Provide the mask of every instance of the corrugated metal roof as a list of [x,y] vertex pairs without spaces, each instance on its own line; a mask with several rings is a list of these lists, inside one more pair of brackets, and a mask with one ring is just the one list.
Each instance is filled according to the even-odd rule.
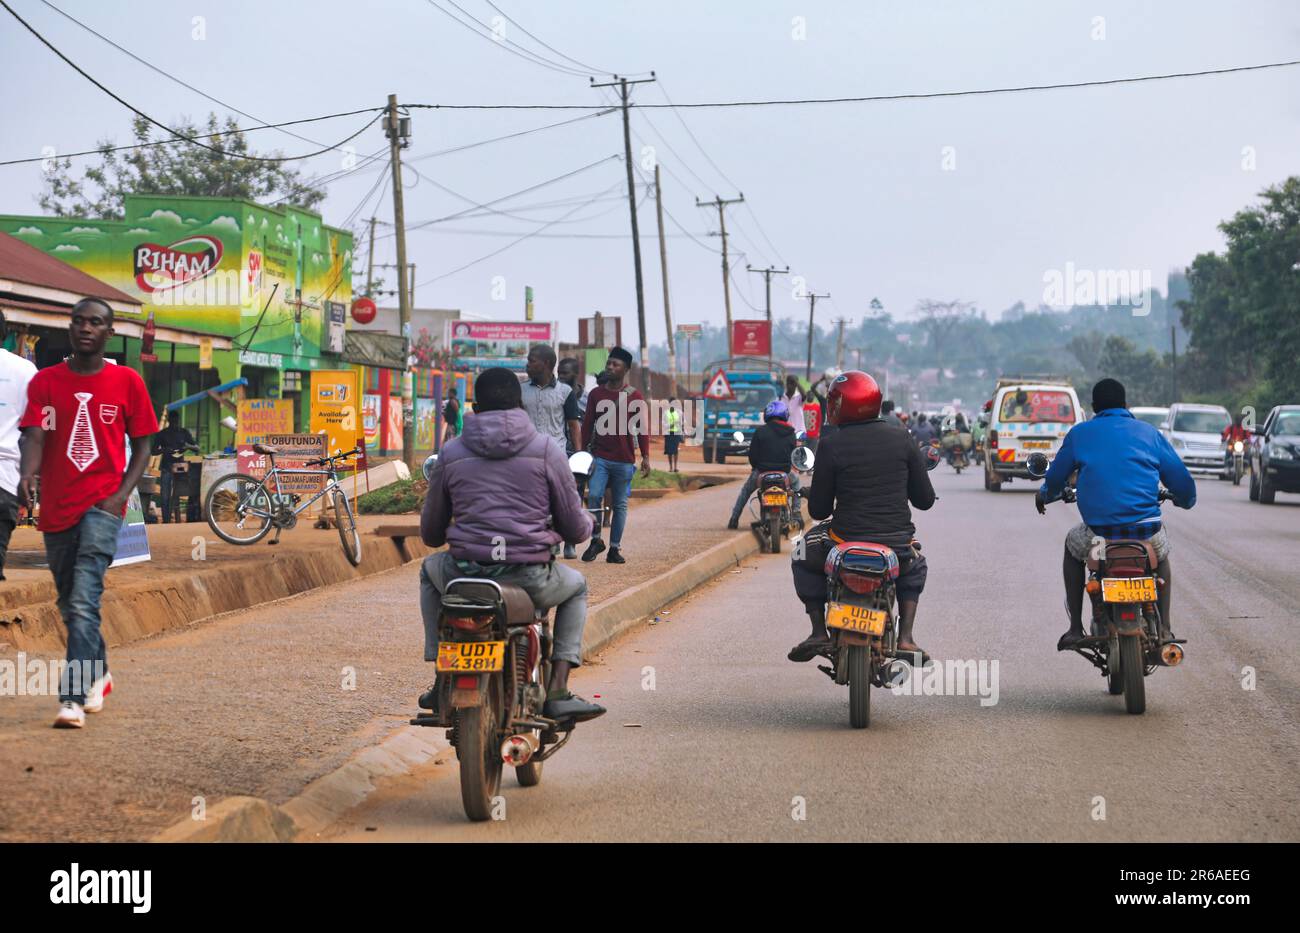
[[0,231],[0,279],[66,292],[79,297],[93,297],[140,307],[141,302],[121,291],[13,236]]

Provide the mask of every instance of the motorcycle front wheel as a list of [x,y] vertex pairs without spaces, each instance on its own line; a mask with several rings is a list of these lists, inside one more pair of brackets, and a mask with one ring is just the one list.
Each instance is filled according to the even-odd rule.
[[850,699],[850,722],[852,727],[859,729],[868,727],[870,718],[871,664],[871,656],[869,647],[851,644],[848,648],[848,663]]
[[1121,671],[1123,679],[1126,711],[1130,714],[1139,715],[1145,712],[1145,663],[1140,636],[1132,635],[1119,636],[1120,648]]
[[484,821],[490,819],[493,800],[499,792],[503,763],[497,741],[497,725],[501,718],[501,700],[500,675],[492,675],[482,706],[462,708],[458,711],[457,746],[463,807],[469,820]]

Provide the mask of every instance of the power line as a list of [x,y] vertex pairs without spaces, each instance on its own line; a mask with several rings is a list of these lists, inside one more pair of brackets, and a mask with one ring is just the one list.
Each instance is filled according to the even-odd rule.
[[425,0],[431,6],[474,34],[491,42],[497,47],[529,62],[571,76],[588,76],[589,72],[584,69],[576,69],[548,59],[512,42],[503,36],[498,39],[494,30],[474,17],[452,0],[447,0],[469,20],[487,33],[482,32],[443,7],[433,0]]
[[[230,155],[223,150],[197,141],[198,137],[187,137],[164,124],[128,102],[94,78],[64,54],[14,11],[5,0],[0,0],[0,5],[16,19],[43,44],[87,80],[113,99],[145,120],[180,140],[221,155]],[[309,158],[336,149],[360,135],[367,128],[380,118],[378,113],[357,131],[339,142],[312,153],[289,157],[265,157],[243,154],[237,157],[250,161],[281,163]]]
[[[372,112],[383,108],[363,108],[363,109],[252,127],[227,130],[195,136],[119,146],[105,147],[57,155],[53,158],[63,159],[104,154],[120,151],[159,147],[200,139],[209,139],[288,126],[321,121]],[[0,161],[0,166],[35,163],[47,161],[51,156],[39,156],[28,158]]]
[[[918,92],[884,95],[823,98],[775,99],[654,104],[643,103],[632,105],[644,109],[693,109],[881,102],[965,97],[1133,84],[1187,78],[1223,75],[1299,66],[1300,60],[1286,60],[1277,62],[1203,70],[1074,82],[934,92]],[[567,104],[412,104],[413,108],[461,110],[589,110],[596,108],[592,105]]]
[[614,74],[614,72],[603,69],[598,69],[586,64],[567,55],[550,45],[528,30],[498,7],[492,0],[486,0],[488,6],[518,28],[526,35],[542,46],[564,59],[576,65],[592,74]]
[[[416,288],[421,288],[462,271],[512,248],[525,240],[529,239],[542,233],[548,227],[544,226],[535,231],[530,231],[512,242],[494,251],[456,268],[417,285]],[[602,197],[624,184],[621,179],[613,185],[601,192]],[[586,205],[578,205],[556,220],[561,220],[580,209]]]
[[597,112],[583,115],[578,117],[480,141],[436,151],[408,160],[408,162],[419,161],[467,150],[492,143],[524,136],[550,129],[572,124],[581,121],[599,117],[615,112],[617,108],[608,108]]
[[[120,45],[55,5],[49,0],[40,0],[49,8],[78,26],[154,72],[194,92],[218,105],[265,126],[271,126],[269,122],[248,113],[213,96],[173,75]],[[321,142],[284,130],[285,134],[320,147]]]

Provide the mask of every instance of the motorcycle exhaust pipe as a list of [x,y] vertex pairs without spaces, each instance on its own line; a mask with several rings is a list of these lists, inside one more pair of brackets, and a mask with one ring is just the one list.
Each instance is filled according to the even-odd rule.
[[537,737],[531,733],[523,733],[511,736],[504,740],[501,747],[501,755],[504,762],[513,766],[520,766],[528,763],[534,753],[540,749],[540,743]]
[[896,687],[901,688],[907,684],[912,675],[912,666],[897,657],[886,662],[881,669],[882,680],[886,687]]
[[1170,667],[1175,667],[1180,664],[1184,657],[1184,653],[1181,646],[1177,644],[1166,644],[1161,649],[1160,655],[1163,665]]

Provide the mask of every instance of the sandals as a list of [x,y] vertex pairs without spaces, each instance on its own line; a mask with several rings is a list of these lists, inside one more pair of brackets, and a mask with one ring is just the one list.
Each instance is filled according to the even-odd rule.
[[915,665],[915,655],[919,653],[921,657],[921,666],[924,667],[930,663],[931,658],[926,651],[915,645],[911,648],[906,648],[900,645],[895,650],[894,657]]
[[810,637],[791,649],[787,656],[789,660],[802,663],[812,660],[830,647],[829,638],[816,638]]

